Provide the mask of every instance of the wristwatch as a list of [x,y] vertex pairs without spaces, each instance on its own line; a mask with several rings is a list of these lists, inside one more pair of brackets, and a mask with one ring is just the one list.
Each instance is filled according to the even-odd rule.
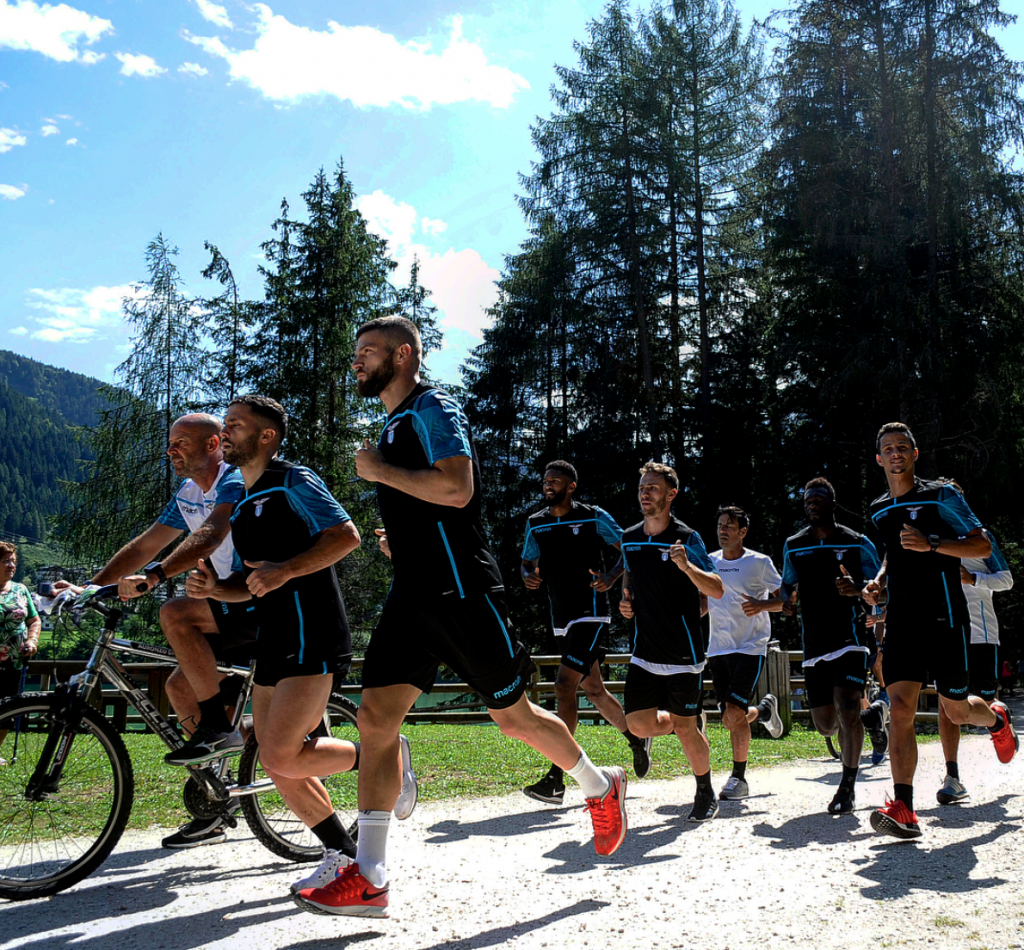
[[159,582],[163,583],[167,581],[167,577],[162,564],[158,561],[154,561],[144,566],[143,573],[147,574],[155,574],[158,578]]
[[939,535],[933,534],[928,536],[928,540],[930,547],[931,552],[935,552],[941,543],[941,539]]

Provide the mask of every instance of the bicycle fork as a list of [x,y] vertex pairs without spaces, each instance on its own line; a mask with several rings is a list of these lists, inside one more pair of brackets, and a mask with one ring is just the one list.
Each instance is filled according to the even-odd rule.
[[58,790],[64,766],[70,753],[75,735],[82,721],[81,706],[82,700],[78,697],[77,689],[67,684],[60,684],[54,693],[56,699],[54,719],[35,769],[26,786],[25,796],[28,801],[44,802]]

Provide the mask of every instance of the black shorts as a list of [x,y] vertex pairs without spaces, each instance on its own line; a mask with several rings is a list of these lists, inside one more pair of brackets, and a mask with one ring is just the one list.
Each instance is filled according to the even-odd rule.
[[702,673],[655,674],[634,663],[629,663],[625,682],[623,707],[626,714],[652,709],[663,710],[680,717],[695,717],[699,715],[702,703]]
[[970,633],[969,621],[950,626],[948,621],[923,620],[914,626],[902,625],[895,630],[890,622],[886,628],[883,656],[883,679],[888,686],[902,681],[915,682],[923,685],[934,681],[938,694],[954,700],[965,700],[969,693],[970,682],[968,648]]
[[724,711],[724,703],[730,703],[740,708],[746,713],[749,708],[764,665],[764,656],[734,653],[708,657],[708,662],[718,705]]
[[[22,668],[15,668],[12,661],[8,660],[0,663],[0,700],[5,699],[11,696],[18,694],[21,684]],[[16,648],[16,645],[11,648]]]
[[364,689],[409,684],[426,693],[431,693],[440,663],[444,663],[476,692],[489,709],[502,709],[514,705],[523,694],[536,667],[526,650],[515,637],[507,617],[503,591],[467,595],[464,599],[450,595],[428,600],[399,593],[392,589],[387,598],[380,618],[372,634],[365,656],[362,681]]
[[[237,602],[225,602],[208,598],[207,601],[221,637],[226,638],[223,643],[229,643],[228,637],[232,644],[255,640],[257,636],[258,624],[256,620],[256,608],[253,600]],[[226,645],[222,649],[229,649]]]
[[867,653],[857,650],[852,650],[830,661],[820,660],[813,665],[804,667],[805,689],[808,705],[811,709],[834,705],[835,700],[835,688],[852,689],[863,693],[866,684],[867,668]]
[[989,702],[995,699],[999,684],[998,645],[994,643],[970,643],[969,648],[969,692]]
[[604,631],[607,625],[601,621],[581,620],[572,623],[564,636],[556,637],[555,640],[561,651],[561,664],[582,674],[584,678],[589,675],[595,662],[603,662],[607,652],[600,643]]

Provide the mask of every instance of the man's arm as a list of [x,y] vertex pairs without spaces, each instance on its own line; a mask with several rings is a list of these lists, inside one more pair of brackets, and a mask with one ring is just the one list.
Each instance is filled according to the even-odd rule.
[[670,547],[670,557],[679,569],[684,572],[702,594],[715,599],[721,599],[724,593],[724,585],[721,578],[717,574],[709,572],[698,567],[691,562],[687,556],[685,544],[677,542]]
[[245,561],[246,565],[255,569],[246,577],[246,584],[252,596],[261,596],[282,586],[293,578],[314,573],[335,563],[359,546],[360,536],[353,522],[349,520],[336,524],[324,529],[310,548],[283,562],[260,561],[254,562]]
[[521,576],[525,585],[529,589],[538,589],[543,582],[538,569],[539,560],[531,560],[523,559],[520,567]]
[[634,617],[633,600],[633,589],[630,572],[627,570],[624,575],[622,594],[619,604],[619,609],[622,616],[627,619],[631,619]]
[[89,582],[101,586],[117,583],[121,577],[133,574],[155,558],[157,554],[171,543],[181,534],[181,530],[155,521],[146,531],[124,545],[98,573]]
[[604,574],[590,570],[595,579],[591,582],[591,587],[595,588],[598,592],[608,591],[625,572],[625,563],[624,558],[621,553],[621,542],[612,542],[612,544],[620,553],[618,561]]
[[752,617],[762,612],[782,612],[785,600],[780,595],[780,590],[776,589],[770,593],[769,597],[765,599],[759,599],[741,592],[743,599],[742,610],[746,616]]
[[234,505],[225,503],[217,505],[206,521],[196,530],[186,537],[162,563],[166,575],[170,577],[191,569],[195,566],[199,558],[206,559],[217,550],[227,537],[231,529],[230,516]]
[[186,595],[197,600],[211,598],[225,602],[242,602],[250,600],[252,596],[247,586],[244,574],[236,571],[226,578],[216,578],[203,559],[199,559],[195,568],[187,577],[185,587]]
[[473,480],[472,461],[470,457],[460,455],[435,461],[431,468],[410,470],[397,467],[386,462],[380,450],[366,439],[364,447],[356,452],[356,470],[358,475],[367,481],[384,484],[429,503],[460,508],[465,507],[472,498],[474,489]]
[[[938,545],[934,548],[935,552],[958,558],[985,558],[989,556],[992,548],[990,540],[981,528],[974,528],[962,538],[940,538]],[[904,524],[901,533],[901,545],[905,549],[920,553],[929,553],[933,550],[929,537],[910,525]]]

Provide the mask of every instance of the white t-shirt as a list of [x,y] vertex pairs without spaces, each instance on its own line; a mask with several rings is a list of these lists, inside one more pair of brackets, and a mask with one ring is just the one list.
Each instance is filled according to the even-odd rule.
[[724,593],[721,599],[709,598],[710,638],[707,657],[735,653],[764,656],[770,635],[770,620],[767,611],[748,618],[742,611],[744,600],[740,593],[759,599],[765,599],[780,586],[782,578],[769,557],[756,551],[746,549],[738,559],[727,560],[720,549],[709,555],[724,585]]

